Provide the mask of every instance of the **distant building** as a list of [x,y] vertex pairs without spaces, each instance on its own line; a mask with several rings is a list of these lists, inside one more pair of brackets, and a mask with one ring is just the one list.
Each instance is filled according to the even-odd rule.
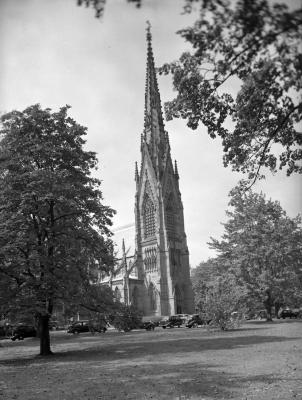
[[183,206],[179,186],[179,176],[176,161],[173,167],[168,134],[164,128],[160,97],[156,75],[151,40],[150,30],[148,28],[147,37],[147,71],[146,76],[145,99],[144,131],[141,137],[141,164],[139,170],[136,162],[135,169],[136,192],[135,197],[135,254],[128,255],[123,240],[122,256],[114,274],[105,280],[112,288],[118,298],[125,303],[134,305],[147,316],[173,315],[179,313],[190,313],[194,312],[192,285],[190,279],[189,256],[184,224]]

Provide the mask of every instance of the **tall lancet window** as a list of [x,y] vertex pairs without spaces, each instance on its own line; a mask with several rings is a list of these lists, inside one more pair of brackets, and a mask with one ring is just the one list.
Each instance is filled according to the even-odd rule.
[[144,236],[145,238],[156,235],[155,234],[155,210],[154,205],[148,194],[145,194],[145,196],[143,204],[143,214],[144,232]]
[[174,195],[170,194],[167,201],[166,206],[166,223],[168,234],[173,235],[175,234],[175,209],[173,200],[173,196]]

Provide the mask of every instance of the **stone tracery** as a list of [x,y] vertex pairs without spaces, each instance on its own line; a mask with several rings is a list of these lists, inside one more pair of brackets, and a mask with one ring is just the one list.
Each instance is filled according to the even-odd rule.
[[145,193],[143,205],[143,215],[144,233],[144,237],[146,238],[155,235],[155,208],[153,203],[150,197],[147,193]]

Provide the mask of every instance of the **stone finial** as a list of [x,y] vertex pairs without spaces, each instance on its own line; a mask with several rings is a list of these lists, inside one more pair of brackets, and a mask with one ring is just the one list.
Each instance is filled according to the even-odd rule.
[[139,181],[139,177],[138,168],[137,162],[135,162],[135,182],[138,182]]
[[175,176],[178,180],[179,178],[178,169],[177,165],[177,161],[175,159],[174,172]]

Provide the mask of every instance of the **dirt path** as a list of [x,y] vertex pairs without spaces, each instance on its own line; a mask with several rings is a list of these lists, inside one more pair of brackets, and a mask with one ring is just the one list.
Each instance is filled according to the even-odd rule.
[[203,329],[189,329],[185,328],[166,330],[158,328],[153,332],[135,331],[128,333],[119,333],[114,331],[94,336],[84,334],[77,336],[69,335],[64,332],[53,332],[52,337],[52,347],[55,355],[44,359],[35,355],[38,351],[38,339],[28,339],[21,342],[2,341],[0,351],[0,399],[7,400],[15,399],[30,400],[67,400],[76,399],[95,400],[130,399],[137,400],[150,399],[209,400],[213,399],[270,400],[302,400],[302,321],[286,321],[275,321],[271,324],[258,321],[245,324],[242,329],[230,332],[218,332],[210,333]]

